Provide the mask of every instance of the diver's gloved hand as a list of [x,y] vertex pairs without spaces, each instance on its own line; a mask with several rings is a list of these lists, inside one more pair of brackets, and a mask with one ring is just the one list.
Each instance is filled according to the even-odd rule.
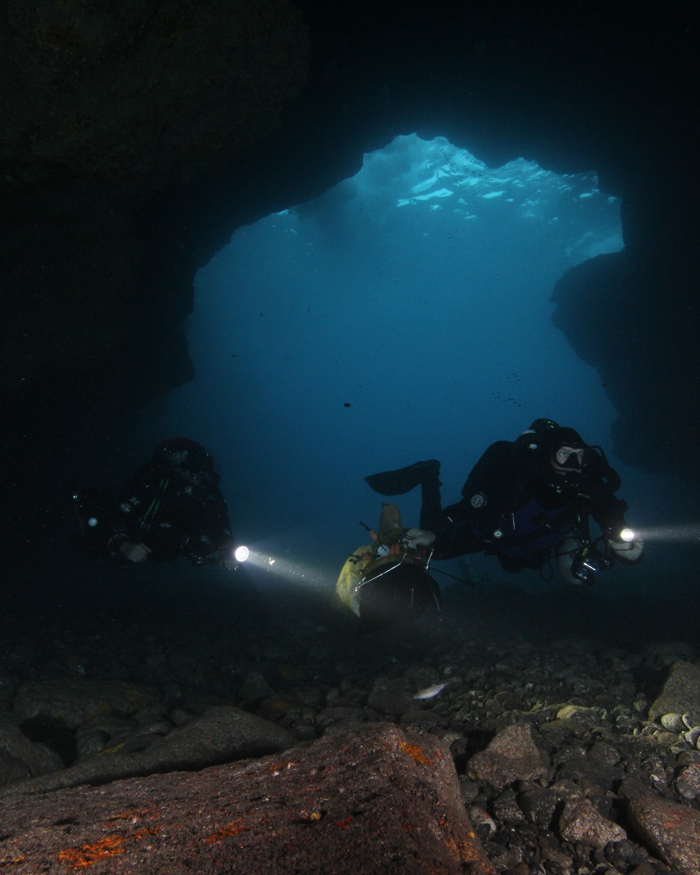
[[152,550],[143,543],[136,543],[128,541],[125,541],[119,545],[119,551],[124,557],[130,561],[137,563],[147,560]]
[[607,543],[610,548],[615,554],[616,558],[622,559],[623,561],[633,563],[639,560],[643,554],[644,546],[643,538],[637,537],[630,541],[617,540],[612,537],[608,537]]
[[432,546],[435,540],[435,534],[429,531],[415,528],[408,528],[403,534],[401,539],[406,548],[413,549],[420,549],[422,546],[428,548]]

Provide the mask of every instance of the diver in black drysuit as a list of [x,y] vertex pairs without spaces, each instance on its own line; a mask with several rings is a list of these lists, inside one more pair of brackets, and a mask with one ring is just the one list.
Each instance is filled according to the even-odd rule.
[[563,577],[571,583],[593,583],[598,567],[587,568],[582,550],[590,545],[589,516],[600,526],[603,551],[595,551],[603,567],[609,567],[613,558],[632,564],[641,558],[644,543],[628,529],[624,516],[628,504],[614,495],[622,483],[601,449],[586,445],[575,430],[563,427],[548,419],[538,419],[514,441],[498,441],[489,446],[472,470],[462,490],[462,500],[442,510],[438,460],[431,460],[365,478],[374,490],[385,495],[402,494],[419,485],[422,489],[421,528],[409,530],[406,537],[417,545],[434,546],[434,559],[448,559],[479,551],[495,554],[504,569],[515,573],[527,568],[541,569],[554,554]]
[[210,455],[200,443],[186,438],[177,438],[164,441],[157,446],[151,459],[125,481],[116,500],[104,492],[83,492],[75,495],[85,546],[119,563],[144,561],[171,562],[183,556],[195,565],[217,564],[229,569],[235,567],[233,542],[226,503],[218,485],[220,479]]

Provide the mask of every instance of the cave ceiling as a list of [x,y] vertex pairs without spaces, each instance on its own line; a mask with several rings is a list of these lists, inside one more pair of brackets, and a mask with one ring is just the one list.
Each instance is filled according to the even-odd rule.
[[240,225],[314,197],[359,170],[364,152],[382,147],[399,133],[446,137],[494,167],[521,155],[557,172],[598,171],[601,188],[621,198],[625,250],[571,270],[555,288],[555,320],[579,356],[599,369],[618,413],[614,436],[619,457],[648,469],[681,474],[679,448],[697,440],[700,417],[695,402],[700,371],[697,358],[698,88],[697,14],[691,3],[641,8],[637,3],[467,2],[291,2],[287,0],[174,0],[107,2],[103,0],[8,0],[0,13],[2,128],[3,271],[0,308],[5,325],[0,390],[18,421],[69,397],[76,411],[118,410],[153,399],[192,377],[183,325],[193,305],[193,277]]

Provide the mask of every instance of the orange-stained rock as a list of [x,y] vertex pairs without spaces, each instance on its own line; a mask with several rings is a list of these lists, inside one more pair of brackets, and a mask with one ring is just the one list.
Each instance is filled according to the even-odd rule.
[[310,745],[254,761],[245,761],[192,773],[179,772],[120,781],[99,787],[85,787],[6,799],[3,803],[3,838],[0,844],[0,869],[13,873],[136,873],[264,873],[268,875],[298,871],[306,873],[361,872],[365,875],[383,872],[495,875],[466,815],[449,749],[433,736],[404,732],[392,724],[373,724],[352,733],[324,738]]
[[700,812],[670,800],[648,795],[640,795],[628,799],[628,815],[636,831],[644,840],[667,864],[685,875],[700,875]]

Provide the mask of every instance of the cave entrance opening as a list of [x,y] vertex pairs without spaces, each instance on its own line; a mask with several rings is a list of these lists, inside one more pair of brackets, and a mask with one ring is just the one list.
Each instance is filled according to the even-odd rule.
[[[352,549],[358,521],[381,509],[378,497],[367,489],[363,475],[430,457],[441,458],[444,499],[454,501],[471,466],[490,441],[517,436],[535,417],[548,416],[580,429],[589,441],[610,447],[610,426],[615,414],[596,371],[579,360],[552,322],[550,297],[557,279],[569,268],[596,255],[622,249],[619,201],[599,190],[595,173],[559,175],[521,158],[494,170],[441,137],[427,142],[413,135],[398,137],[383,150],[366,155],[361,171],[316,199],[237,230],[231,241],[196,277],[196,307],[190,324],[190,348],[197,375],[194,381],[171,395],[162,429],[202,439],[216,457],[242,540],[287,531],[287,549],[305,547],[338,560],[338,550]],[[405,522],[416,523],[418,495],[400,499]]]

